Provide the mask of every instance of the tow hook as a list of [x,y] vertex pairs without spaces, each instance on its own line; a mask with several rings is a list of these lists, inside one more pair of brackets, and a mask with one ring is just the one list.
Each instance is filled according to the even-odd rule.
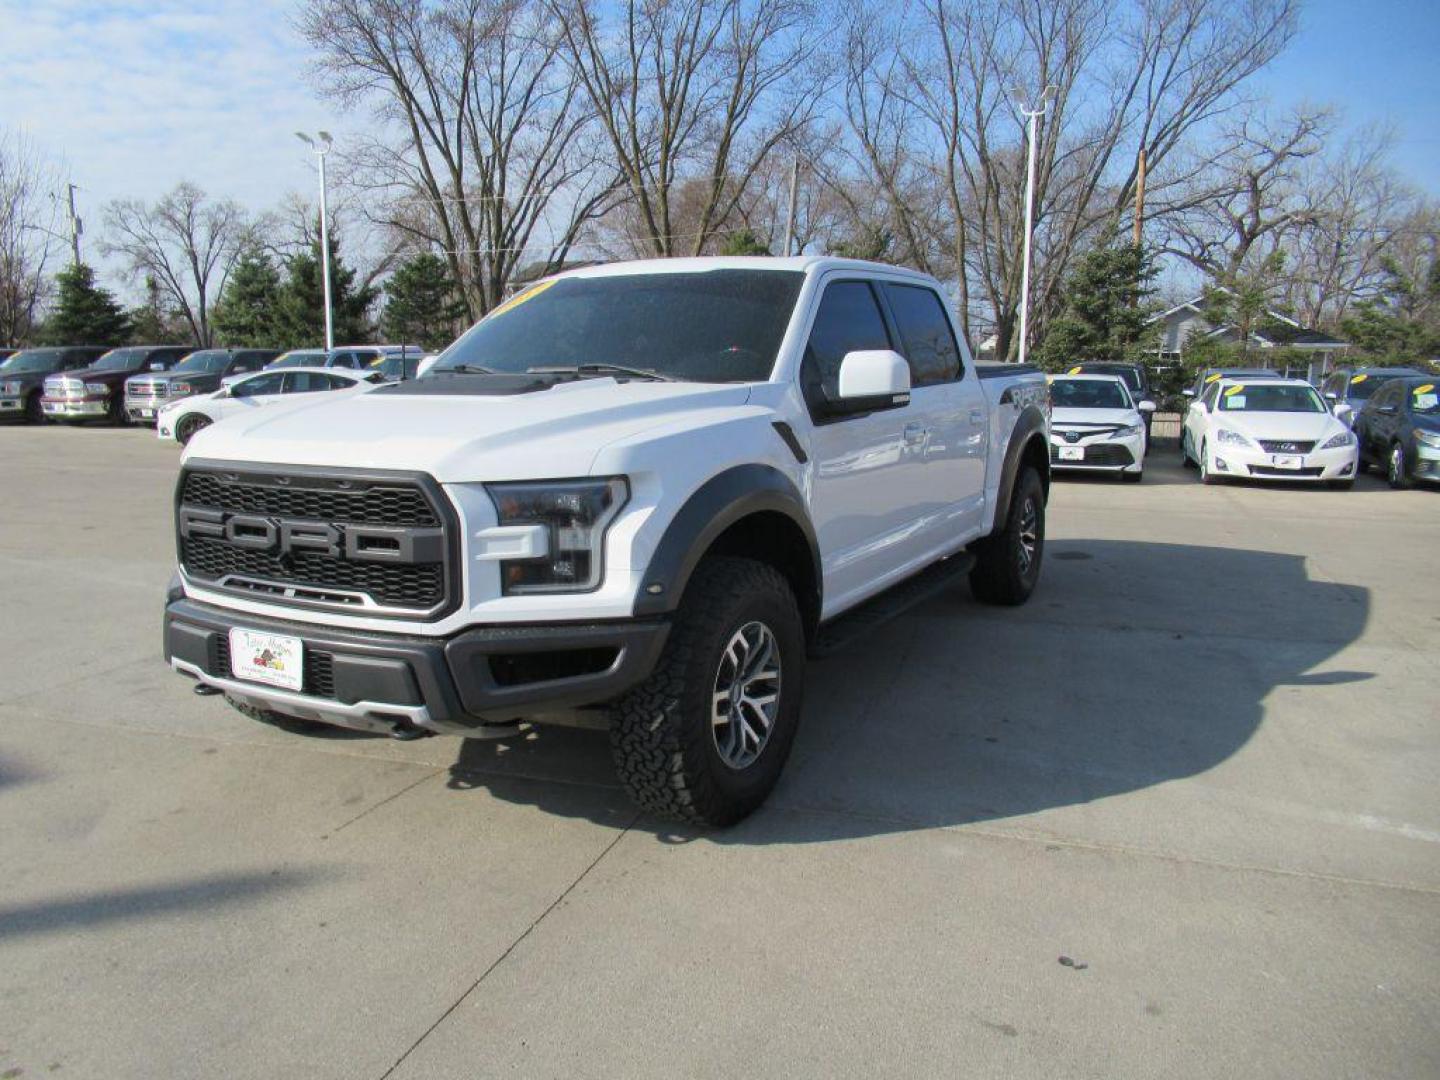
[[435,732],[420,727],[404,719],[395,721],[389,737],[397,741],[413,741],[433,736]]

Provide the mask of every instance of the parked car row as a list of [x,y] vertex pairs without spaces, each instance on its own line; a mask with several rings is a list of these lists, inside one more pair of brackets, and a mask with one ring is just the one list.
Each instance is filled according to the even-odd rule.
[[379,381],[398,381],[416,377],[425,368],[426,354],[419,346],[343,346],[333,350],[305,349],[283,352],[272,349],[194,349],[188,346],[144,345],[109,349],[97,346],[63,346],[18,350],[0,359],[0,416],[37,423],[49,420],[68,422],[99,421],[153,424],[167,404],[192,396],[213,394],[231,380],[273,368],[316,368],[374,374]]

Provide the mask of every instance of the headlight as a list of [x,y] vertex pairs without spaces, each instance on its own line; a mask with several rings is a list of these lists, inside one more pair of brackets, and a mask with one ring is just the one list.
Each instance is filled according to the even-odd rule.
[[1415,433],[1418,441],[1428,446],[1433,447],[1440,448],[1440,433],[1418,430]]
[[173,394],[184,394],[193,393],[193,386],[187,382],[181,381],[170,382],[170,392]]
[[109,388],[106,384],[96,383],[84,383],[86,394],[104,396],[109,394]]
[[628,484],[622,477],[604,479],[491,484],[486,486],[502,525],[538,525],[544,527],[548,542],[544,554],[523,559],[503,560],[500,565],[504,595],[590,591],[598,587],[603,575],[603,549],[605,532],[628,498]]
[[1344,431],[1336,434],[1326,441],[1321,447],[1322,450],[1334,449],[1350,445],[1355,441],[1353,435],[1348,431]]
[[1217,444],[1244,447],[1251,446],[1251,441],[1246,437],[1238,432],[1222,428],[1216,431],[1216,440]]
[[1136,437],[1143,432],[1143,425],[1129,425],[1121,428],[1113,432],[1109,437],[1113,439],[1124,439]]
[[7,382],[0,385],[0,393],[7,395],[16,395],[20,393],[20,384],[17,382]]

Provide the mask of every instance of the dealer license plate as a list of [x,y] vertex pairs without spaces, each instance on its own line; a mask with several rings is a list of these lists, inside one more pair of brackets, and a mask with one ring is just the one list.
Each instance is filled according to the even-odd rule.
[[1297,470],[1302,467],[1303,461],[1302,457],[1273,455],[1272,462],[1273,467],[1281,469],[1292,469]]
[[1085,457],[1085,448],[1082,446],[1062,446],[1058,448],[1058,454],[1059,460],[1066,461],[1082,461]]
[[63,407],[61,403],[42,402],[43,411],[47,413],[52,413],[61,411]]
[[144,419],[150,419],[155,418],[156,410],[152,408],[141,408],[136,411],[140,417]]
[[239,679],[267,684],[297,692],[303,688],[303,644],[300,638],[259,632],[233,627],[229,633],[231,672]]

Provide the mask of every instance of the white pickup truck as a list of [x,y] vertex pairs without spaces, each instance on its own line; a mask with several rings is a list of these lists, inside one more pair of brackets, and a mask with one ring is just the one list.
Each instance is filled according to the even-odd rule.
[[259,719],[315,721],[406,737],[429,733],[502,738],[524,722],[606,719],[619,776],[643,808],[717,826],[751,813],[774,787],[798,730],[806,660],[963,574],[981,601],[1018,605],[1031,595],[1041,567],[1049,477],[1048,396],[1044,378],[1030,369],[976,366],[957,334],[936,281],[919,273],[860,261],[802,257],[685,259],[604,265],[558,275],[513,298],[461,337],[423,378],[358,395],[285,405],[201,431],[186,449],[175,497],[179,571],[167,597],[163,647],[169,664]]

